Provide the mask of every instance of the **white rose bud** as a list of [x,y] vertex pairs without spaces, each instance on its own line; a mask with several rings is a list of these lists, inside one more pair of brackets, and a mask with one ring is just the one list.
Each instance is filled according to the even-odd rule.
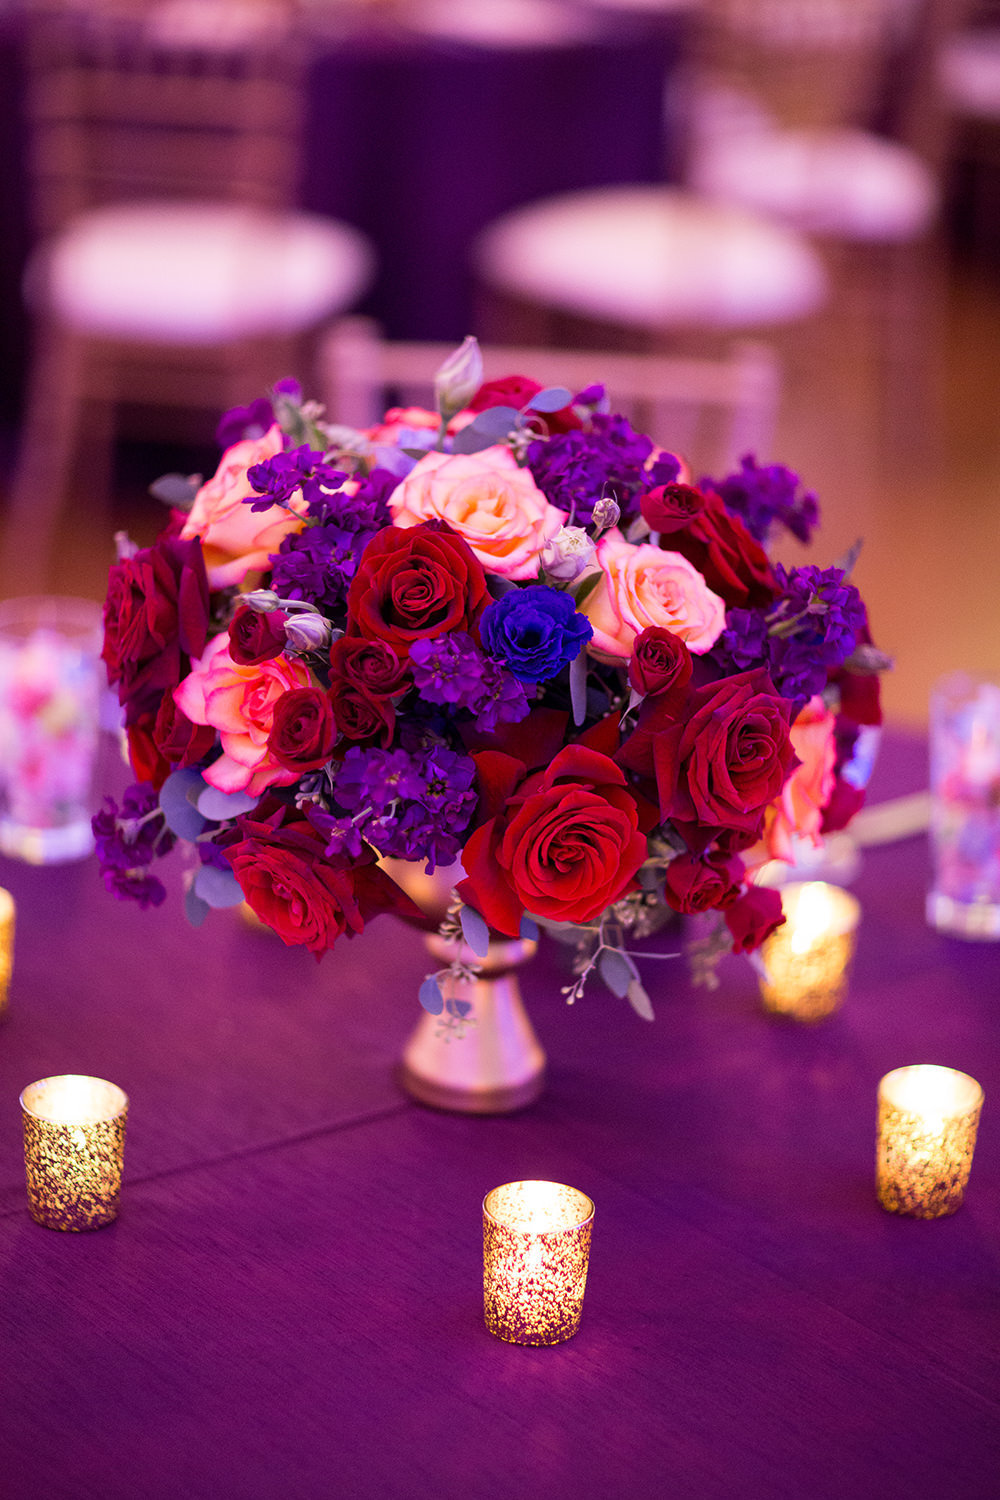
[[293,651],[303,653],[328,649],[331,637],[331,627],[328,621],[316,612],[296,612],[285,619],[285,634],[288,645]]
[[267,613],[279,608],[280,602],[278,595],[271,590],[263,589],[256,589],[241,596],[240,602],[256,612],[261,613]]
[[434,390],[438,408],[443,416],[450,416],[462,409],[483,383],[483,361],[476,337],[467,336],[460,347],[453,352],[441,365],[434,377]]
[[564,582],[570,582],[579,577],[591,563],[596,550],[595,544],[584,529],[579,527],[563,527],[546,545],[541,554],[541,561],[544,572],[551,578]]

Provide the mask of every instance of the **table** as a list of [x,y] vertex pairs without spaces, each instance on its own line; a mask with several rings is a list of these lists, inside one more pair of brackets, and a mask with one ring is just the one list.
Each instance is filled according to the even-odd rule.
[[[596,989],[570,1011],[561,1001],[559,954],[544,948],[524,976],[524,995],[552,1062],[546,1095],[522,1115],[473,1119],[427,1111],[397,1093],[391,1068],[416,1017],[415,988],[426,966],[418,935],[386,918],[318,964],[222,911],[196,936],[185,927],[176,890],[161,910],[144,914],[104,896],[93,863],[38,870],[3,861],[0,880],[18,900],[18,946],[10,1015],[0,1034],[0,1323],[6,1375],[0,1411],[0,1494],[52,1500],[269,1497],[641,1497],[985,1500],[996,1495],[1000,1458],[1000,1048],[997,1016],[1000,946],[960,944],[925,927],[926,846],[919,838],[867,851],[856,889],[864,909],[853,989],[842,1012],[815,1030],[769,1021],[760,1011],[750,968],[730,960],[716,992],[690,991],[678,966],[650,964],[654,1025]],[[524,1349],[495,1342],[482,1327],[480,1200],[497,1183],[534,1176],[572,1183],[597,1205],[587,1305],[577,1339],[553,1349]],[[122,1212],[113,1227],[76,1237],[35,1226],[25,1210],[17,1094],[28,1081],[59,1071],[91,1071],[120,1083],[132,1098]],[[923,1060],[960,1067],[981,1080],[987,1097],[967,1201],[956,1217],[928,1223],[884,1214],[873,1194],[875,1083],[891,1067]],[[925,775],[921,745],[896,736],[883,753],[872,796],[918,789]]]
[[[299,196],[303,208],[344,219],[370,235],[379,258],[378,277],[361,310],[381,321],[389,337],[461,340],[473,327],[475,309],[466,255],[472,236],[500,214],[521,203],[559,192],[629,181],[656,182],[671,172],[664,126],[664,89],[685,49],[689,16],[680,10],[658,26],[585,14],[562,40],[546,35],[526,46],[491,45],[484,40],[416,29],[373,7],[355,12],[334,6],[324,24],[322,9],[316,10],[308,71],[302,178]],[[0,335],[0,405],[17,406],[23,375],[26,327],[20,299],[20,277],[29,247],[27,189],[16,167],[25,160],[20,51],[24,19],[16,12],[0,18],[0,144],[8,172],[0,237],[0,292],[6,313]]]

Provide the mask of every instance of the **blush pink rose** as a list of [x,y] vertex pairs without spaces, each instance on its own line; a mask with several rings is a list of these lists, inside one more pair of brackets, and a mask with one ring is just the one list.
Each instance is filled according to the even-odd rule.
[[599,542],[595,559],[600,571],[599,582],[580,607],[595,631],[588,649],[596,658],[613,663],[630,659],[637,635],[652,627],[664,628],[684,641],[694,654],[709,651],[725,625],[725,607],[721,598],[710,590],[699,572],[682,556],[650,544],[632,545],[616,530],[611,530]]
[[768,857],[794,861],[793,837],[808,840],[816,847],[820,844],[823,811],[833,794],[836,751],[834,734],[835,716],[816,695],[802,709],[790,727],[790,740],[800,763],[792,772],[766,816],[764,836]]
[[486,572],[514,580],[534,579],[537,575],[539,554],[564,523],[564,514],[547,501],[527,469],[520,469],[507,448],[497,445],[473,454],[448,455],[438,452],[427,453],[388,499],[395,526],[405,529],[433,520],[443,521],[468,544]]
[[[274,456],[283,449],[282,431],[276,423],[261,438],[241,440],[224,453],[215,475],[201,486],[181,532],[182,539],[201,538],[210,585],[216,589],[240,584],[249,572],[267,569],[269,556],[277,552],[284,537],[301,528],[301,522],[285,508],[275,505],[260,513],[242,502],[255,493],[246,476],[249,468]],[[298,494],[290,503],[299,514],[305,513],[305,503]]]
[[203,771],[207,783],[226,793],[243,791],[256,797],[269,786],[292,784],[302,771],[285,766],[275,758],[268,746],[276,703],[286,692],[313,686],[307,667],[283,656],[248,665],[238,664],[230,655],[228,634],[217,635],[189,674],[174,691],[175,704],[195,725],[210,725],[218,731],[223,754]]
[[[438,413],[421,407],[392,407],[387,410],[381,423],[361,431],[372,444],[387,445],[397,445],[405,430],[437,432],[440,426],[440,417]],[[474,413],[470,410],[463,410],[455,415],[448,423],[446,431],[452,435],[473,420]]]

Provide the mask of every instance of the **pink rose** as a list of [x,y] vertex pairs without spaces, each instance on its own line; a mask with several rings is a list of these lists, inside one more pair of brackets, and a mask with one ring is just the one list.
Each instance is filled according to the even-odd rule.
[[[363,430],[363,434],[372,444],[396,446],[405,431],[427,431],[437,433],[440,426],[440,414],[421,407],[392,407],[386,411],[381,423]],[[463,410],[451,419],[447,426],[447,432],[453,434],[473,420],[473,411]]]
[[616,530],[611,530],[598,543],[596,559],[602,577],[581,607],[595,631],[588,650],[599,659],[615,663],[631,658],[636,637],[649,627],[660,627],[681,638],[693,653],[704,653],[712,647],[725,625],[725,605],[708,587],[700,573],[681,555],[650,544],[632,545]]
[[[242,502],[256,493],[246,478],[248,469],[280,453],[283,445],[281,429],[275,423],[262,438],[239,441],[224,453],[215,476],[202,485],[181,531],[182,539],[201,538],[209,581],[214,589],[240,584],[248,572],[267,569],[270,555],[278,552],[283,537],[301,528],[300,521],[284,507],[276,505],[258,513]],[[305,503],[299,495],[290,502],[301,515],[305,512]]]
[[564,514],[549,503],[527,469],[520,469],[507,448],[497,445],[473,454],[448,455],[438,452],[427,453],[388,499],[395,526],[406,529],[434,519],[443,521],[471,547],[486,572],[517,581],[536,578],[540,552],[564,524]]
[[275,706],[284,693],[313,686],[306,667],[283,656],[248,665],[238,664],[230,655],[228,634],[216,635],[192,671],[173,692],[176,705],[194,725],[210,725],[218,731],[223,754],[203,771],[206,782],[224,792],[244,791],[256,797],[271,785],[291,785],[302,772],[284,765],[272,754],[268,742],[272,731]]
[[794,861],[793,835],[808,840],[814,845],[820,845],[823,811],[833,794],[836,747],[834,733],[836,716],[824,704],[822,698],[815,696],[802,709],[789,729],[791,742],[800,763],[792,772],[766,816],[764,837],[769,857]]

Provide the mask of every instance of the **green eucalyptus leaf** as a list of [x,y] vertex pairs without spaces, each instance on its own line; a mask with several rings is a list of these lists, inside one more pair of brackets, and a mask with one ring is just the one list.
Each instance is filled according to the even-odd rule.
[[192,475],[186,476],[179,473],[168,473],[155,480],[149,487],[149,493],[158,500],[176,509],[190,510],[202,482],[202,475]]
[[193,883],[193,889],[198,896],[212,908],[226,908],[240,905],[244,899],[244,893],[232,870],[206,864],[198,870]]
[[587,693],[587,661],[586,648],[584,646],[570,665],[569,674],[569,681],[572,711],[574,724],[579,727],[583,724],[586,717]]
[[421,984],[418,992],[418,996],[421,1006],[428,1012],[433,1015],[441,1014],[444,1008],[444,999],[440,984],[435,975],[428,975]]
[[487,924],[478,911],[467,905],[462,905],[459,916],[465,942],[477,957],[483,958],[487,956],[489,944],[489,932]]
[[210,907],[195,891],[192,886],[185,894],[185,911],[187,919],[191,926],[197,928],[201,926],[207,917]]
[[604,948],[598,958],[598,968],[602,979],[608,988],[619,998],[623,998],[628,994],[630,985],[638,981],[638,975],[634,964],[625,953],[613,948]]
[[628,986],[627,997],[633,1009],[642,1019],[652,1022],[655,1018],[649,996],[640,981],[636,979]]
[[572,392],[567,388],[555,386],[546,388],[536,393],[526,404],[527,409],[543,413],[550,413],[559,411],[568,406],[572,399]]
[[183,768],[170,773],[159,792],[159,802],[168,828],[178,837],[193,841],[204,829],[206,820],[198,811],[194,802],[204,788],[205,784],[200,772],[193,768]]

